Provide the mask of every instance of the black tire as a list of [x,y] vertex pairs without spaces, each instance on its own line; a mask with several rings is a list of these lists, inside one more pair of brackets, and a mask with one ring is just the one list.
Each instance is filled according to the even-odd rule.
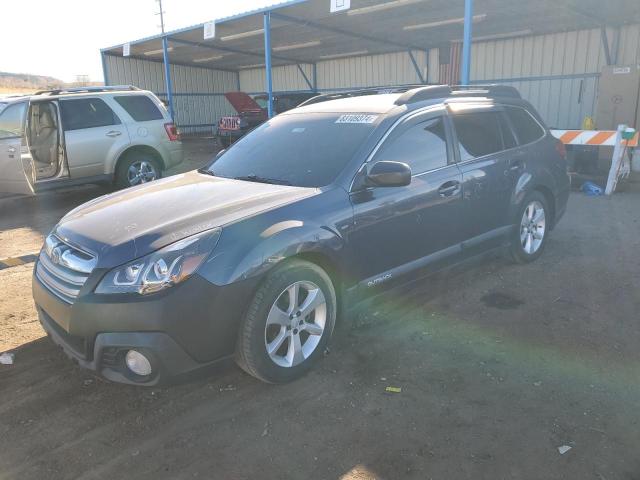
[[[527,195],[521,203],[516,213],[514,221],[515,227],[514,227],[510,243],[510,251],[512,259],[517,263],[523,264],[533,262],[543,253],[548,237],[552,220],[548,203],[544,195],[536,190]],[[532,204],[540,205],[544,211],[544,228],[541,240],[535,251],[527,251],[527,240],[523,240],[521,235],[525,235],[522,224],[523,218],[527,209]],[[540,231],[539,226],[535,227],[531,227],[533,231],[531,238],[534,239],[533,235]]]
[[[331,337],[335,324],[337,304],[335,289],[330,278],[324,270],[310,262],[295,259],[288,261],[268,275],[253,297],[240,328],[236,352],[236,361],[240,367],[253,376],[268,383],[287,383],[305,374],[322,355]],[[311,282],[323,292],[326,308],[324,329],[314,350],[301,363],[291,366],[280,366],[272,359],[267,351],[267,315],[289,287],[297,282]],[[287,350],[289,343],[281,345]],[[287,335],[294,332],[286,329]],[[286,342],[292,341],[287,337]]]
[[159,161],[151,154],[140,152],[136,152],[125,156],[119,163],[115,175],[115,184],[118,189],[128,188],[152,180],[146,180],[142,182],[131,184],[128,173],[131,166],[139,162],[145,162],[153,168],[155,172],[154,181],[162,177],[162,170]]

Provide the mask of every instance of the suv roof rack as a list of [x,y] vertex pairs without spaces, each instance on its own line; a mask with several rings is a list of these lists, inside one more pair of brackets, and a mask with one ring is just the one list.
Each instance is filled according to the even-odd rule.
[[298,105],[298,107],[322,102],[332,100],[355,97],[358,96],[373,95],[393,93],[402,93],[407,91],[426,86],[419,84],[408,84],[406,85],[395,85],[380,87],[372,87],[325,94],[321,94],[313,97]]
[[515,87],[493,84],[487,85],[456,85],[452,86],[444,85],[435,85],[425,86],[407,91],[395,101],[395,105],[403,105],[433,99],[452,96],[473,96],[502,97],[521,98],[520,94]]
[[139,88],[131,85],[117,85],[115,86],[105,86],[83,87],[79,87],[58,89],[37,91],[32,95],[63,95],[72,94],[91,93],[115,91],[131,91],[140,90]]

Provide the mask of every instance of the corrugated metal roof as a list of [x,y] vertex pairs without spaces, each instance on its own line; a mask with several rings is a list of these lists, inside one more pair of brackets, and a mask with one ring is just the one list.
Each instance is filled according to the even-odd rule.
[[[216,38],[205,41],[203,35],[204,23],[166,33],[171,49],[169,53],[171,63],[234,71],[264,66],[263,12],[271,11],[272,53],[273,66],[301,63],[313,63],[329,59],[412,50],[423,50],[461,39],[464,0],[351,0],[351,9],[345,12],[329,13],[329,0],[290,0],[244,13],[216,20]],[[521,36],[597,27],[603,24],[616,25],[640,20],[640,3],[636,0],[609,0],[605,8],[599,0],[475,0],[473,33],[476,40],[488,40],[509,36]],[[132,58],[162,61],[162,34],[130,42]],[[101,50],[108,55],[122,56],[122,44]]]

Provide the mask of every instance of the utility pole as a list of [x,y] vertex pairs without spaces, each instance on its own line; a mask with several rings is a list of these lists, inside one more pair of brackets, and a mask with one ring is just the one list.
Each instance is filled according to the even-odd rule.
[[165,32],[164,23],[164,12],[162,6],[162,0],[156,0],[159,6],[159,12],[156,13],[156,15],[160,15],[160,20],[161,24],[160,25],[162,34],[166,33]]

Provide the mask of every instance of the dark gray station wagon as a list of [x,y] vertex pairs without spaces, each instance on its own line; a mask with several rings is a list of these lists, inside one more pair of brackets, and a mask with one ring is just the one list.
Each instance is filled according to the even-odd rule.
[[542,254],[549,234],[564,213],[569,193],[564,148],[549,132],[534,109],[512,88],[499,86],[452,88],[445,85],[357,91],[317,97],[262,124],[202,169],[114,193],[82,205],[65,216],[47,238],[34,270],[33,293],[41,322],[53,340],[75,361],[114,381],[151,385],[233,356],[246,371],[267,382],[285,382],[300,376],[321,356],[338,319],[365,298],[492,249],[507,247],[516,262],[531,262]]

